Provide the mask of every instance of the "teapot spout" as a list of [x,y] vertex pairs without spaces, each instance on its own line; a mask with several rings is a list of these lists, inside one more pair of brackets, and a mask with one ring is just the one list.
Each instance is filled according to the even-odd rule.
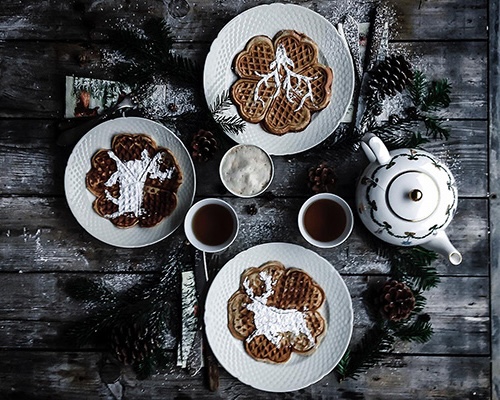
[[434,251],[443,255],[448,258],[449,262],[454,265],[459,265],[462,261],[462,255],[458,251],[451,243],[449,239],[444,231],[440,231],[429,241],[421,246],[429,250]]

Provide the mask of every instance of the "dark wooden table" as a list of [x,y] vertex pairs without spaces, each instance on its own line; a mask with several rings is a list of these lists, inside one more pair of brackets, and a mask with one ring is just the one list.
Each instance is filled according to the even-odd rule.
[[[195,1],[167,0],[93,1],[3,0],[0,6],[0,233],[0,399],[145,399],[194,398],[265,399],[269,398],[472,399],[499,398],[500,346],[498,341],[500,292],[498,227],[500,178],[498,167],[500,116],[499,83],[499,7],[498,0],[398,1],[393,4],[399,22],[389,45],[413,55],[430,78],[448,78],[453,86],[450,107],[445,111],[452,134],[448,142],[432,141],[424,147],[448,163],[457,179],[459,192],[458,213],[446,232],[465,258],[460,267],[450,266],[442,257],[433,263],[442,282],[426,293],[434,334],[427,344],[397,342],[393,352],[357,379],[338,383],[333,373],[308,388],[279,397],[247,387],[222,370],[219,392],[209,393],[199,375],[191,376],[174,365],[145,380],[138,380],[129,368],[123,368],[113,395],[101,367],[106,354],[101,346],[78,348],[63,333],[66,326],[86,315],[87,310],[64,292],[64,284],[71,279],[83,277],[132,282],[157,271],[164,265],[173,249],[183,245],[185,239],[182,229],[158,244],[138,249],[119,249],[102,243],[85,232],[70,213],[64,194],[63,177],[69,150],[56,146],[57,124],[62,120],[64,109],[64,80],[66,75],[114,78],[104,67],[96,66],[91,56],[108,47],[107,33],[117,21],[138,24],[149,17],[164,17],[171,27],[177,51],[202,63],[216,34],[231,18],[251,7],[268,1]],[[197,184],[196,198],[222,197],[234,206],[241,219],[241,231],[235,243],[219,259],[221,265],[243,249],[265,242],[280,241],[295,243],[311,248],[301,237],[295,222],[299,207],[310,194],[306,185],[307,169],[322,160],[331,160],[338,177],[336,192],[353,203],[354,182],[367,161],[361,153],[347,162],[338,161],[334,149],[321,145],[299,155],[274,157],[276,177],[268,192],[272,194],[252,199],[238,199],[224,192],[217,177],[219,155],[207,164],[196,164]],[[348,241],[335,250],[314,250],[330,261],[345,279],[353,300],[355,318],[352,342],[356,343],[371,324],[361,297],[368,280],[388,272],[388,262],[366,245],[364,230],[358,223]],[[344,1],[291,1],[316,11],[335,23]],[[196,119],[184,123],[181,115],[172,118],[185,144],[200,127]],[[257,213],[248,213],[248,205],[256,205]],[[368,8],[373,4],[367,0],[358,3]],[[90,55],[82,64],[81,54]]]

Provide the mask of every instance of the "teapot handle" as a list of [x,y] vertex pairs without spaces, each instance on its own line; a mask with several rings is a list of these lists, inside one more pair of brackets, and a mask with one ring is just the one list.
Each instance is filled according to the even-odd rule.
[[380,164],[387,164],[391,159],[390,153],[385,145],[381,139],[372,133],[366,133],[362,138],[361,145],[368,159],[372,162],[376,161]]

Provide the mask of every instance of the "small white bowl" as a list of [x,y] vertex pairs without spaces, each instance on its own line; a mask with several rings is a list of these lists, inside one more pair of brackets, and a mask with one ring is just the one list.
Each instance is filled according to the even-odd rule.
[[234,195],[243,198],[250,198],[261,194],[267,190],[273,180],[274,174],[274,165],[270,155],[264,150],[257,146],[249,144],[240,144],[233,147],[226,152],[221,161],[219,169],[220,178],[227,190]]
[[[353,229],[354,221],[352,210],[344,199],[334,194],[328,193],[321,193],[313,196],[304,202],[298,214],[298,224],[300,232],[306,241],[315,246],[321,248],[332,248],[341,244],[349,237]],[[326,200],[337,204],[341,209],[345,216],[345,225],[341,232],[335,237],[327,241],[321,241],[311,235],[306,228],[305,218],[307,212],[311,206],[320,200]],[[326,221],[324,215],[321,221],[330,224],[335,224],[334,220]]]

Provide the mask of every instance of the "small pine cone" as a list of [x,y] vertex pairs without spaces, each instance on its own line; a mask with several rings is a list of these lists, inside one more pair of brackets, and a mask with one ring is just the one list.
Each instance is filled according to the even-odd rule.
[[311,167],[308,172],[308,185],[311,190],[316,193],[332,192],[335,182],[335,177],[333,169],[328,166],[326,162],[322,162],[317,166]]
[[116,358],[125,365],[130,365],[142,361],[153,353],[153,352],[158,346],[158,337],[156,329],[140,326],[136,322],[132,325],[118,325],[113,328],[111,332],[111,348]]
[[402,91],[413,79],[413,72],[410,63],[401,55],[394,55],[386,57],[386,59],[378,64],[371,73],[371,78],[368,90],[370,96],[383,100],[387,96],[393,96],[397,93]]
[[212,132],[204,130],[199,130],[194,136],[191,143],[191,153],[194,160],[201,162],[205,162],[211,159],[214,155],[218,149],[219,145],[217,140]]
[[391,280],[386,283],[382,289],[380,297],[380,310],[383,316],[389,320],[397,322],[408,318],[415,307],[415,298],[413,292],[407,285],[402,282]]

